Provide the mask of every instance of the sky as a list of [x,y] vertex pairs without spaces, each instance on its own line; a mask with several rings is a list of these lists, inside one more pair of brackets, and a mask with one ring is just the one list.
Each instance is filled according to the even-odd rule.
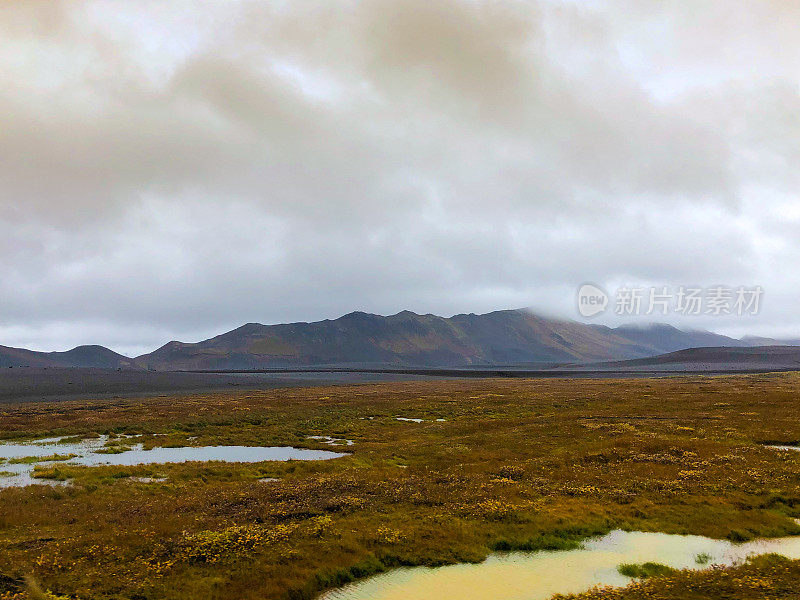
[[197,341],[248,322],[275,323],[333,318],[354,310],[390,314],[404,310],[445,315],[524,307],[546,314],[579,319],[575,298],[579,285],[589,281],[612,292],[623,286],[762,286],[759,315],[617,316],[611,311],[588,320],[598,323],[660,321],[729,333],[800,337],[800,161],[800,3],[777,0],[622,0],[606,1],[360,0],[70,2],[11,0],[0,3],[0,344],[52,351],[94,342],[131,355],[148,352],[170,340]]

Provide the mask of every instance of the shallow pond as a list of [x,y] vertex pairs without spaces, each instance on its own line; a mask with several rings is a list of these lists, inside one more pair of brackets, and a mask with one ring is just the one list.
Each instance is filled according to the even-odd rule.
[[307,439],[312,439],[328,445],[337,445],[352,446],[354,443],[354,441],[349,439],[340,438],[324,435],[312,435],[307,437]]
[[775,445],[769,444],[764,446],[775,450],[788,451],[800,451],[800,446],[786,445]]
[[[52,480],[37,479],[30,477],[36,465],[51,465],[62,464],[92,466],[103,465],[128,466],[187,462],[192,461],[214,461],[247,463],[269,461],[306,460],[326,460],[348,455],[331,451],[284,447],[220,446],[170,448],[160,447],[144,450],[141,444],[133,444],[131,439],[118,440],[131,449],[113,454],[103,453],[108,438],[104,436],[99,438],[61,444],[57,438],[25,443],[10,443],[0,444],[0,464],[0,488],[29,485],[37,483],[54,485],[60,483]],[[55,455],[62,458],[70,457],[65,460],[53,460]],[[44,459],[34,462],[27,460],[36,458]]]
[[[434,568],[420,567],[396,569],[326,593],[320,600],[435,600],[468,598],[472,600],[544,600],[558,593],[578,593],[599,585],[624,586],[634,581],[616,571],[619,564],[655,562],[681,569],[686,568],[698,569],[716,565],[733,565],[754,554],[777,553],[790,558],[800,558],[800,537],[761,540],[738,545],[722,540],[715,540],[699,536],[686,536],[655,533],[613,531],[605,536],[585,541],[581,549],[565,551],[516,552],[493,555],[480,564],[461,564]],[[704,565],[698,564],[698,555],[707,555]]]

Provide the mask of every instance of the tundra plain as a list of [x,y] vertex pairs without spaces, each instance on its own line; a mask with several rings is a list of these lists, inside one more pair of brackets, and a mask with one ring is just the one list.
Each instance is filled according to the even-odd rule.
[[[702,535],[735,541],[800,534],[800,452],[774,450],[765,444],[797,445],[800,440],[800,373],[732,376],[681,376],[672,378],[420,381],[188,394],[163,397],[12,403],[0,406],[0,437],[7,442],[59,437],[75,440],[107,435],[110,450],[123,447],[132,435],[144,448],[192,446],[287,446],[348,452],[334,460],[248,463],[199,462],[125,466],[75,466],[63,461],[34,469],[40,485],[0,489],[0,599],[26,599],[24,577],[30,577],[51,597],[98,599],[304,599],[360,578],[403,565],[436,565],[481,561],[494,551],[574,548],[584,538],[616,529]],[[589,597],[618,598],[797,598],[798,562],[766,557],[732,569],[667,574],[621,590],[594,590]]]

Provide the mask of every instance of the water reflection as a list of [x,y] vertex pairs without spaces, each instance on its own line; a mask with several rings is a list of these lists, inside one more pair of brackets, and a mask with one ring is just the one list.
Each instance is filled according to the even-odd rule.
[[[699,536],[685,536],[652,533],[613,531],[605,536],[589,540],[579,550],[496,554],[479,564],[462,564],[433,568],[419,567],[398,569],[328,592],[319,600],[435,600],[468,598],[472,600],[544,600],[558,593],[578,593],[599,585],[625,586],[633,580],[618,573],[617,567],[624,563],[656,562],[680,569],[691,568],[696,569],[719,565],[732,565],[754,554],[777,553],[790,558],[800,558],[800,537],[761,540],[739,545]],[[698,564],[698,555],[710,555],[705,565]]]

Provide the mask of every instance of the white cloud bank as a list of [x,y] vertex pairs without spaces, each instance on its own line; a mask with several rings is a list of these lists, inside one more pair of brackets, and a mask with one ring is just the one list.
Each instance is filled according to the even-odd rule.
[[679,324],[743,333],[800,336],[796,299],[800,290],[800,171],[800,8],[779,0],[745,1],[504,2],[469,0],[76,3],[14,0],[0,4],[0,344],[56,350],[92,341],[134,354],[173,339],[195,340],[248,321],[275,322],[333,317],[357,309],[389,314],[403,309],[444,314],[526,306],[575,318],[573,300],[578,284],[760,284],[766,289],[763,314],[749,319],[696,318]]

